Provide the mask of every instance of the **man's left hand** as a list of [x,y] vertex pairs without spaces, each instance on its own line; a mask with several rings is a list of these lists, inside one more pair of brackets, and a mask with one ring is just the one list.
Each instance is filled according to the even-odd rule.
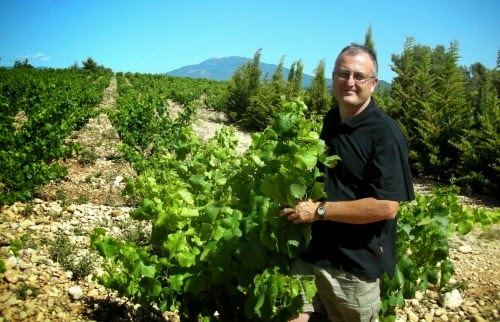
[[295,208],[285,208],[280,211],[279,216],[282,217],[287,217],[288,221],[293,221],[294,224],[312,222],[318,220],[319,218],[316,212],[319,203],[315,202],[311,200],[301,201],[296,204]]

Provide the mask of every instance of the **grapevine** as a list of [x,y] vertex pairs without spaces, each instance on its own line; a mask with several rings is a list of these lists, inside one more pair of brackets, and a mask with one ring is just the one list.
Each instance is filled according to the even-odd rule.
[[[251,148],[242,156],[237,155],[233,128],[225,127],[203,146],[193,135],[180,136],[177,147],[192,147],[182,160],[176,157],[179,153],[175,148],[162,150],[150,161],[153,165],[128,185],[125,192],[141,199],[139,207],[131,213],[134,218],[151,221],[152,233],[150,244],[142,248],[119,243],[101,235],[94,236],[93,244],[108,260],[105,274],[99,278],[105,286],[118,290],[120,295],[135,299],[139,303],[154,303],[166,310],[178,310],[186,319],[198,316],[209,317],[216,312],[231,316],[243,316],[247,319],[267,320],[282,319],[299,310],[302,290],[310,297],[315,293],[314,280],[309,277],[300,279],[287,275],[291,262],[310,241],[310,225],[295,225],[277,216],[281,207],[306,198],[322,198],[324,194],[317,179],[321,176],[316,167],[317,161],[332,165],[337,157],[326,157],[324,143],[317,134],[317,123],[306,119],[304,103],[297,101],[284,104],[273,125],[261,133],[254,134]],[[117,271],[128,271],[133,274],[117,275]],[[155,274],[143,274],[144,267]],[[194,307],[204,308],[199,313]],[[150,254],[142,258],[139,254]]]

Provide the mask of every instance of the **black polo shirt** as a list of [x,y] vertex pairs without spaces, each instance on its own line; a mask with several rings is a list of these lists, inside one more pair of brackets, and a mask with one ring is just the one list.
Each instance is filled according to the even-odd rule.
[[[397,201],[408,201],[414,199],[413,183],[408,160],[409,149],[407,141],[398,124],[377,106],[372,96],[369,106],[362,113],[345,123],[341,123],[339,109],[332,109],[325,116],[321,136],[328,148],[328,155],[338,155],[341,159],[334,168],[324,168],[327,199],[331,201],[342,201],[353,200],[369,197]],[[327,259],[339,269],[370,278],[378,278],[385,270],[391,278],[394,274],[396,259],[396,238],[397,218],[368,224],[349,224],[332,221],[315,221],[312,226],[312,237],[310,251],[302,257],[310,261]]]

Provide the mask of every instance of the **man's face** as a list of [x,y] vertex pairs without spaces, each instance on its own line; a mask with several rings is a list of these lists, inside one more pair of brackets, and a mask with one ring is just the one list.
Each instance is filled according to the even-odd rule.
[[378,81],[377,78],[370,78],[364,83],[356,83],[356,79],[372,76],[374,67],[373,63],[370,57],[367,53],[361,53],[354,55],[344,52],[338,59],[333,74],[333,93],[342,108],[357,108],[364,107],[365,104],[368,104],[371,93],[373,92]]

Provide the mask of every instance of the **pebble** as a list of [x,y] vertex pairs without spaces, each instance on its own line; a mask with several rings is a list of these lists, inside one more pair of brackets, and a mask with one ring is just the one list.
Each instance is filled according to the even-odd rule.
[[470,245],[463,245],[459,247],[458,246],[458,251],[463,254],[467,254],[472,252],[473,249],[472,248]]
[[119,187],[120,184],[123,180],[124,179],[123,176],[117,176],[114,181],[113,184],[113,185],[115,188]]
[[454,309],[460,306],[463,302],[462,296],[461,296],[460,292],[456,289],[455,289],[450,292],[447,292],[443,295],[442,302],[443,307],[448,307],[446,308]]
[[18,271],[13,270],[7,270],[4,274],[4,280],[8,282],[8,283],[15,284],[20,280]]
[[71,204],[73,205],[69,205],[68,208],[67,206],[65,210],[70,213],[74,213],[77,209],[77,206],[75,204]]
[[79,286],[73,286],[69,288],[68,292],[72,299],[77,300],[81,299],[83,295],[83,291],[81,287]]
[[[92,280],[92,275],[80,280],[74,280],[72,271],[66,271],[49,257],[49,243],[60,234],[66,234],[71,242],[83,248],[75,253],[80,258],[88,253],[91,232],[97,227],[103,227],[117,236],[123,232],[116,227],[119,221],[131,220],[127,213],[131,210],[126,207],[115,208],[107,206],[87,204],[63,207],[57,202],[46,202],[37,200],[37,208],[44,213],[33,212],[31,217],[19,212],[23,207],[19,202],[9,207],[0,208],[0,218],[10,217],[10,221],[0,222],[0,231],[7,245],[11,240],[17,240],[27,234],[36,247],[19,249],[17,257],[11,254],[9,246],[1,247],[0,253],[7,269],[0,277],[5,282],[0,284],[0,322],[15,321],[91,321],[81,316],[83,310],[88,310],[88,299],[100,300],[108,306],[96,306],[100,313],[94,315],[99,319],[106,316],[110,319],[115,316],[116,307],[130,306],[126,311],[132,321],[170,321],[166,318],[162,320],[151,319],[152,313],[139,317],[137,313],[140,307],[117,297],[110,291]],[[59,214],[56,220],[52,220],[49,214]],[[103,271],[97,267],[96,272]],[[21,296],[20,289],[24,290]]]

